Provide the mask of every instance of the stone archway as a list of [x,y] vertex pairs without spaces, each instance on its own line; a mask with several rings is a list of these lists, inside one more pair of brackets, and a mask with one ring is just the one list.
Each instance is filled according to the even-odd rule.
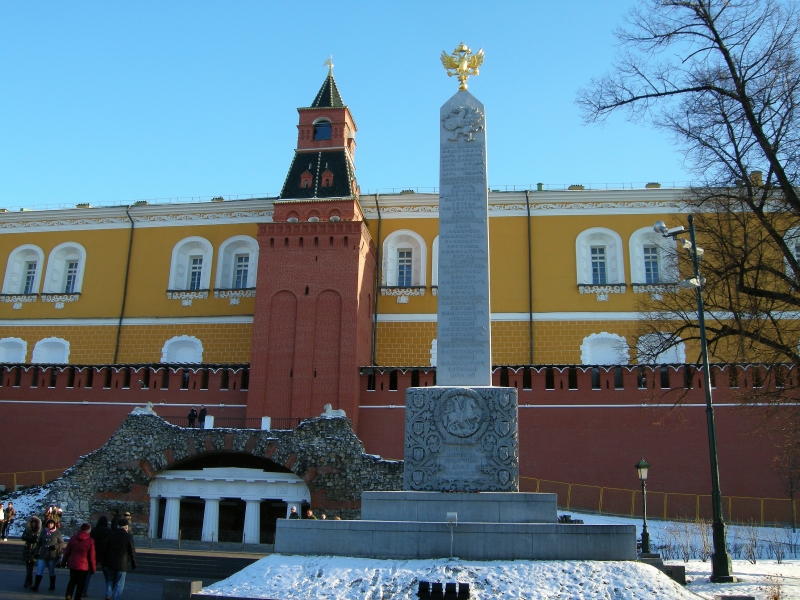
[[[366,454],[348,419],[343,417],[322,417],[307,419],[292,430],[217,429],[191,429],[170,425],[150,409],[136,408],[103,447],[82,458],[59,479],[49,485],[41,500],[42,506],[55,501],[79,523],[117,510],[131,512],[133,530],[138,535],[149,536],[151,531],[151,491],[161,495],[160,486],[171,480],[189,486],[189,479],[199,481],[204,469],[254,469],[262,474],[257,478],[241,473],[233,477],[234,482],[245,486],[244,493],[233,497],[242,499],[252,478],[256,486],[273,479],[275,483],[305,487],[301,494],[280,496],[287,498],[300,497],[313,508],[344,519],[360,518],[361,491],[402,490],[403,461],[387,461],[377,456]],[[210,483],[218,482],[220,473],[209,472]],[[256,491],[250,499],[257,502],[260,492]],[[193,471],[179,477],[178,471]],[[170,491],[165,489],[163,493],[165,499]],[[274,486],[269,493],[278,493]]]

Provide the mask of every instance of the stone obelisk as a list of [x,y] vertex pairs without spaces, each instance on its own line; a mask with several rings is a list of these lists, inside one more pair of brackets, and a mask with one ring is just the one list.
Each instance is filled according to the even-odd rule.
[[517,402],[516,388],[491,387],[491,345],[486,125],[484,105],[465,89],[467,77],[478,74],[478,66],[483,62],[483,51],[473,54],[463,43],[450,55],[443,53],[441,59],[449,74],[458,76],[461,88],[440,109],[439,286],[438,290],[437,387],[411,388],[407,391],[406,410],[404,485],[405,490],[444,491],[518,491]]

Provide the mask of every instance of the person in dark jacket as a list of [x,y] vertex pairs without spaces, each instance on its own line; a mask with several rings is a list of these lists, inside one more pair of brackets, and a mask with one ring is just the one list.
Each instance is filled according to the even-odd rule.
[[56,578],[55,570],[56,564],[60,556],[65,544],[61,531],[57,529],[55,520],[50,518],[45,521],[44,528],[39,537],[34,550],[34,556],[38,558],[38,561],[34,585],[30,589],[33,591],[38,591],[44,572],[45,567],[49,568],[50,584],[49,590],[54,590]]
[[90,535],[91,525],[85,522],[80,528],[70,539],[64,551],[62,562],[62,566],[67,566],[70,571],[70,577],[66,592],[66,600],[73,600],[73,592],[75,592],[74,600],[81,600],[86,582],[87,575],[96,571],[96,557],[94,540]]
[[[90,534],[95,543],[95,548],[97,567],[98,571],[101,567],[102,561],[106,541],[112,532],[109,526],[107,516],[100,516],[96,525],[92,530]],[[89,585],[93,572],[89,571],[86,578],[86,582],[83,591],[82,596],[87,596]]]
[[129,562],[132,569],[136,569],[136,560],[133,536],[128,532],[129,524],[128,519],[122,518],[119,522],[119,528],[108,537],[102,557],[103,570],[106,581],[106,598],[112,600],[120,600],[124,587],[126,574]]
[[119,524],[119,520],[122,518],[119,513],[119,509],[114,509],[114,513],[110,524],[110,528],[112,532],[117,530]]
[[38,540],[41,530],[41,520],[37,517],[33,515],[28,521],[25,529],[21,537],[24,543],[22,553],[22,557],[26,567],[26,575],[23,587],[28,588],[33,584],[33,568],[37,561],[34,555],[34,549]]
[[194,428],[196,420],[197,420],[198,414],[194,406],[193,405],[191,409],[189,412],[187,417],[189,426],[190,428]]
[[205,423],[207,415],[207,411],[206,407],[202,404],[198,419],[199,424],[199,428],[204,429],[205,427]]

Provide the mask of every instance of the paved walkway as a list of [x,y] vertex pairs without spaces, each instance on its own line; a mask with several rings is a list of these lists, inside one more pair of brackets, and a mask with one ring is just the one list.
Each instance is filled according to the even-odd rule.
[[[24,566],[0,564],[0,597],[4,600],[32,600],[36,598],[64,599],[69,578],[69,571],[64,569],[57,569],[56,584],[56,590],[48,592],[49,579],[46,573],[38,593],[32,592],[22,587],[25,577]],[[123,594],[123,600],[161,600],[163,581],[169,577],[146,575],[139,575],[134,571],[128,573]],[[104,580],[102,574],[96,574],[91,578],[88,599],[93,600],[102,600],[104,596]]]

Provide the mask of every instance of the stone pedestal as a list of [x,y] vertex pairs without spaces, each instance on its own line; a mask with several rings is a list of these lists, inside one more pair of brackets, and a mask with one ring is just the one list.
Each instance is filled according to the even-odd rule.
[[467,492],[490,491],[518,491],[517,388],[483,387],[426,387],[407,389],[406,401],[404,491],[451,491]]

